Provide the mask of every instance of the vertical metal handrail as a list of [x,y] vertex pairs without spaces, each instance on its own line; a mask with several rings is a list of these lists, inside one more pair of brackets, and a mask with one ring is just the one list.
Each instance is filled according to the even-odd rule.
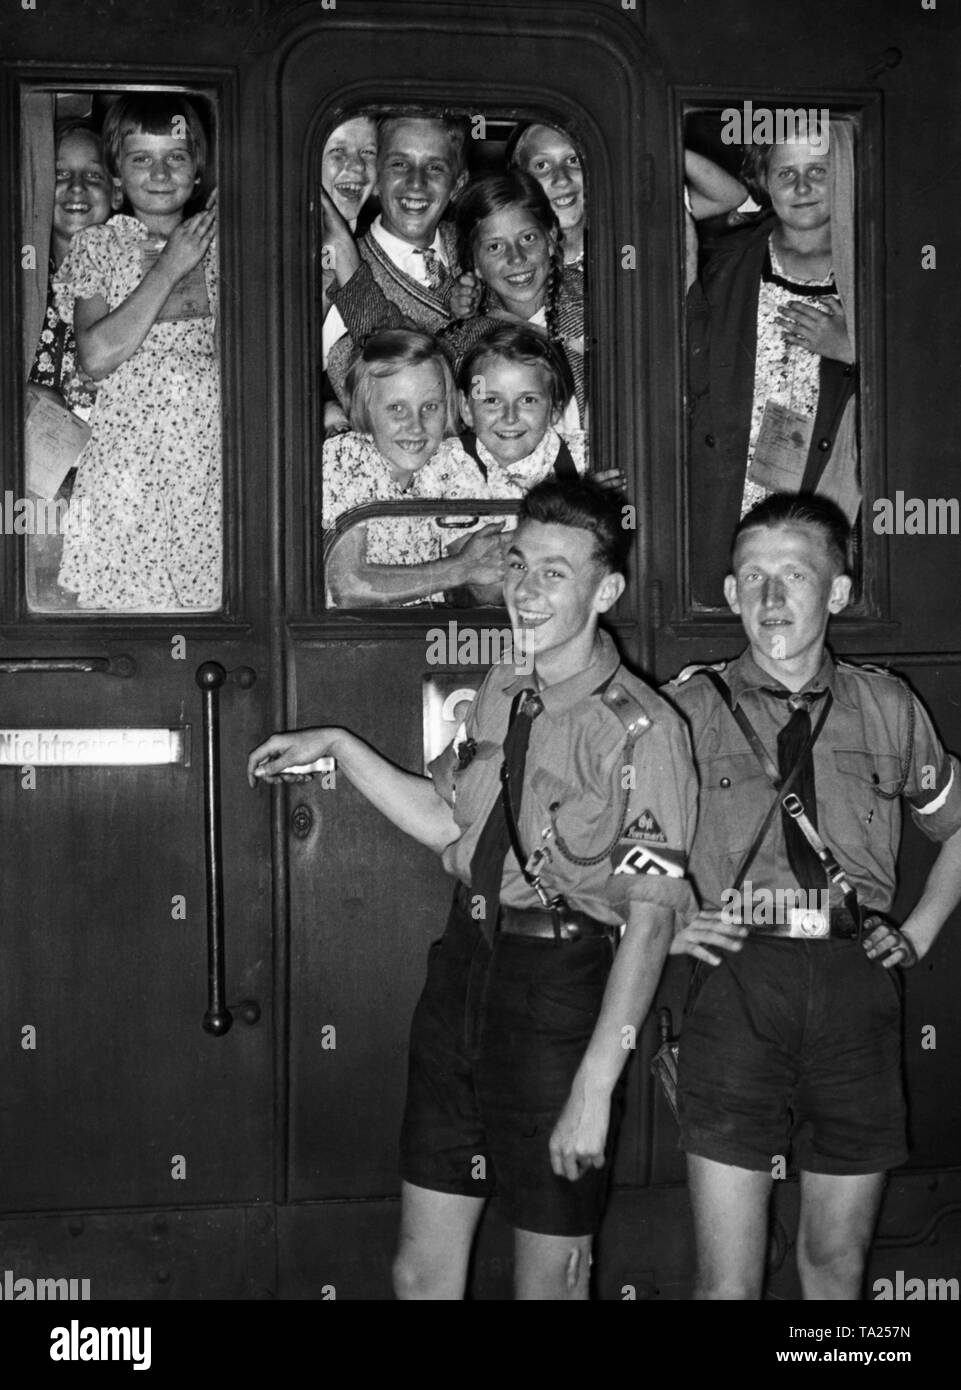
[[216,1037],[225,1035],[232,1025],[233,1017],[226,1003],[223,898],[223,869],[220,790],[219,690],[228,677],[225,669],[219,662],[209,661],[198,666],[195,679],[201,690],[203,704],[202,721],[207,928],[208,1007],[203,1019],[203,1029]]

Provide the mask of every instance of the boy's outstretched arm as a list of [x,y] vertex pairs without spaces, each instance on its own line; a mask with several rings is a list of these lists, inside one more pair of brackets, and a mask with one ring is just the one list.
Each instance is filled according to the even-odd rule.
[[310,779],[311,774],[285,773],[284,768],[309,764],[324,756],[335,756],[339,769],[370,802],[400,829],[439,854],[459,836],[460,832],[450,808],[436,791],[431,780],[400,769],[355,735],[342,728],[317,728],[274,734],[250,753],[247,766],[248,781],[253,788],[259,780],[297,782]]

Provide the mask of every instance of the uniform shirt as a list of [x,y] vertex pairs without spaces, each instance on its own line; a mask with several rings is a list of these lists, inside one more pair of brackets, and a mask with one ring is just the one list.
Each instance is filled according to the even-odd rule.
[[[678,927],[692,919],[697,907],[685,869],[696,815],[696,781],[684,724],[665,701],[622,667],[610,636],[599,632],[592,665],[576,675],[538,691],[545,708],[532,724],[518,825],[526,854],[543,845],[542,832],[555,826],[573,855],[599,858],[598,864],[582,866],[569,863],[552,838],[548,843],[553,858],[541,878],[548,894],[563,893],[571,906],[612,924],[627,920],[630,901],[648,902],[674,909]],[[471,859],[487,816],[500,794],[500,772],[511,704],[518,691],[536,686],[536,678],[510,665],[493,666],[474,700],[462,730],[429,768],[437,790],[450,806],[462,834],[442,855],[447,871],[469,884]],[[603,701],[604,686],[616,672],[616,679],[642,706],[652,724],[637,738],[630,763],[625,758],[627,735],[623,722]],[[540,907],[539,898],[524,879],[512,850],[507,852],[500,901],[518,908]],[[625,782],[629,790],[626,815],[622,812]]]
[[[831,690],[835,699],[813,751],[818,830],[857,892],[862,906],[888,912],[897,886],[895,870],[901,830],[900,799],[884,799],[878,792],[897,789],[907,759],[904,793],[916,825],[932,840],[945,841],[961,826],[961,777],[956,760],[946,753],[924,708],[895,676],[834,660],[826,651],[818,673],[803,690]],[[665,691],[689,720],[700,781],[699,821],[691,857],[691,872],[705,908],[722,909],[721,892],[730,887],[776,793],[746,739],[710,681],[695,667],[684,671]],[[791,717],[787,702],[764,692],[785,687],[759,668],[749,652],[717,668],[777,765],[777,733]],[[795,889],[799,886],[788,862],[781,818],[778,813],[746,875],[755,890]],[[910,703],[914,708],[915,731],[912,750],[909,733]],[[815,703],[810,710],[812,726],[818,721],[821,705]],[[832,902],[839,901],[840,893],[832,884]]]

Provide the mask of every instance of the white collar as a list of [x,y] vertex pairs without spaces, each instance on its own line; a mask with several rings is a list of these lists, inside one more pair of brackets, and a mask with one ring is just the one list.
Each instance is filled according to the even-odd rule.
[[527,455],[511,463],[502,464],[479,438],[476,442],[479,456],[487,468],[489,475],[492,470],[513,481],[524,478],[525,472],[533,469],[543,469],[545,473],[549,470],[555,459],[560,447],[560,438],[554,426],[549,426],[534,449]]
[[[426,284],[429,279],[422,250],[399,238],[385,229],[382,222],[382,218],[379,213],[370,226],[370,236],[380,247],[391,261],[403,272],[419,283]],[[429,249],[433,250],[445,267],[448,265],[446,251],[439,226]]]

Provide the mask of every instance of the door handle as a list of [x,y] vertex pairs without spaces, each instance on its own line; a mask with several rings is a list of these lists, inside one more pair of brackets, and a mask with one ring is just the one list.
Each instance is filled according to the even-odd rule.
[[[256,1000],[243,1000],[231,1007],[225,1003],[225,939],[223,905],[223,866],[220,779],[219,693],[229,674],[219,662],[210,661],[201,664],[194,675],[202,694],[202,726],[206,879],[208,1004],[202,1023],[204,1030],[214,1036],[224,1036],[231,1028],[233,1021],[232,1009],[238,1011],[244,1022],[254,1026],[260,1019],[260,1006]],[[235,675],[242,688],[249,688],[256,676],[249,668],[239,668]]]
[[122,678],[130,678],[136,673],[136,662],[128,655],[119,655],[115,657],[28,657],[0,659],[0,674],[45,673],[69,673],[88,674],[95,673]]

